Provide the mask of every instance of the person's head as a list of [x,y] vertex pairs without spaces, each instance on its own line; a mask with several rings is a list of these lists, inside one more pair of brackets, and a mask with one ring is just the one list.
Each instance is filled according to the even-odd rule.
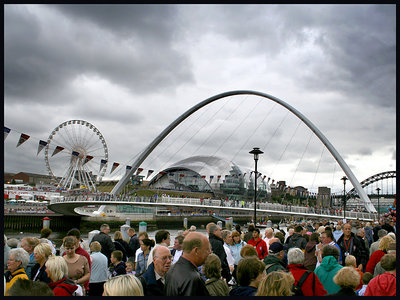
[[336,227],[335,227],[337,231],[341,231],[342,230],[342,226],[340,225],[336,225]]
[[396,254],[396,244],[395,242],[391,242],[388,247],[387,254],[397,255]]
[[292,288],[295,281],[293,275],[289,272],[277,271],[273,271],[265,276],[260,283],[257,290],[256,296],[292,296],[293,292],[292,293]]
[[112,252],[111,255],[110,261],[115,265],[121,262],[123,258],[123,254],[122,251],[118,250],[116,250]]
[[344,237],[348,237],[347,238],[351,236],[351,232],[352,226],[350,223],[347,223],[343,225],[343,233]]
[[50,229],[51,228],[45,227],[41,229],[40,234],[40,238],[49,238],[52,233],[52,230]]
[[320,238],[320,234],[316,232],[313,232],[310,236],[310,241],[313,241],[318,243]]
[[239,224],[236,224],[235,227],[236,231],[241,232],[241,228]]
[[365,272],[362,277],[362,281],[364,285],[367,285],[373,277],[373,276],[374,275],[369,272]]
[[259,238],[260,234],[260,230],[257,228],[255,228],[252,233],[252,236],[254,240],[257,240]]
[[269,246],[273,243],[278,242],[280,243],[280,240],[279,239],[274,237],[275,238],[271,238],[268,242],[268,246]]
[[107,224],[102,224],[100,227],[100,231],[108,235],[110,232],[110,226]]
[[222,237],[222,238],[226,244],[231,245],[233,244],[232,235],[231,231],[227,230],[223,230],[221,235]]
[[378,250],[380,250],[384,252],[387,252],[388,249],[390,244],[393,243],[393,239],[388,235],[382,237],[379,243]]
[[388,234],[387,230],[383,229],[379,229],[377,235],[379,239],[380,239]]
[[303,265],[304,263],[304,254],[302,250],[298,248],[290,248],[287,255],[288,264],[298,264]]
[[92,253],[95,252],[101,252],[101,244],[97,241],[95,241],[91,243],[90,246],[90,250]]
[[391,237],[393,240],[394,241],[396,241],[396,236],[394,232],[389,232],[387,235]]
[[326,244],[328,245],[324,245],[322,249],[321,256],[323,259],[326,256],[332,256],[337,260],[339,256],[339,251],[337,247],[332,245]]
[[11,273],[15,271],[20,268],[26,268],[28,264],[30,259],[29,254],[27,251],[22,248],[14,248],[16,249],[11,249],[9,253],[9,257],[7,261],[7,268]]
[[44,282],[40,281],[36,281],[21,279],[17,279],[13,285],[7,290],[7,296],[54,296],[54,293],[50,287]]
[[211,222],[207,224],[206,227],[206,231],[209,235],[210,233],[210,227],[217,224],[213,223],[215,222]]
[[149,237],[147,232],[140,232],[138,236],[138,238],[139,242],[146,238],[147,240]]
[[172,262],[173,256],[172,256],[170,251],[167,247],[163,246],[159,246],[154,249],[153,256],[154,269],[159,275],[163,277],[165,274],[170,268]]
[[252,231],[256,228],[255,227],[253,223],[249,225],[248,228],[248,232],[254,232]]
[[294,234],[294,228],[289,228],[288,231],[288,235],[290,236]]
[[175,237],[174,246],[175,249],[180,251],[181,249],[182,251],[184,237],[183,235],[179,235]]
[[258,254],[256,250],[252,245],[248,244],[244,245],[246,246],[243,246],[240,252],[240,256],[243,258],[245,257],[254,256],[258,257]]
[[131,237],[134,236],[135,232],[135,229],[131,227],[127,230],[127,234]]
[[168,248],[170,245],[170,241],[171,241],[170,237],[170,233],[168,231],[164,230],[160,230],[156,232],[155,236],[155,240],[157,244],[161,244],[162,243],[166,245]]
[[125,261],[126,268],[126,272],[129,273],[133,271],[134,271],[134,263],[131,261],[127,261],[126,263]]
[[183,257],[188,259],[193,262],[197,266],[203,265],[207,257],[211,252],[211,246],[209,241],[205,235],[201,233],[197,232],[190,232],[185,238],[183,242]]
[[342,267],[336,274],[333,278],[334,283],[340,286],[341,287],[351,287],[354,291],[359,284],[360,284],[361,276],[356,270],[355,268],[351,267]]
[[396,269],[396,256],[394,255],[389,254],[385,254],[381,259],[381,266],[386,272],[395,271]]
[[190,232],[195,231],[196,231],[197,227],[196,229],[196,226],[192,225],[189,229]]
[[39,243],[34,249],[33,254],[34,252],[34,257],[36,261],[37,262],[41,265],[45,263],[45,262],[51,254],[52,256],[52,250],[49,244],[47,243]]
[[279,231],[274,234],[276,239],[277,237],[282,244],[283,244],[285,239],[285,238],[284,234],[280,231]]
[[247,286],[251,285],[257,287],[259,283],[265,274],[265,264],[255,256],[251,256],[249,257],[245,257],[240,260],[238,264],[237,271],[237,276],[238,282],[240,286]]
[[273,237],[274,236],[274,232],[272,228],[267,228],[265,231],[265,237],[269,239]]
[[233,244],[239,244],[241,241],[241,237],[239,232],[237,231],[233,231],[231,237],[232,235],[232,240]]
[[77,238],[78,242],[79,242],[81,238],[81,234],[79,230],[80,229],[74,228],[72,229],[67,232],[67,236],[75,236]]
[[39,239],[34,237],[25,237],[21,239],[21,243],[20,246],[22,248],[30,254],[33,253],[33,249],[40,243]]
[[113,277],[109,279],[105,282],[103,287],[104,289],[103,296],[144,296],[143,288],[139,278],[134,275],[130,274],[124,274],[126,275],[121,275]]
[[277,257],[278,258],[282,260],[284,256],[285,252],[283,246],[284,245],[279,242],[273,242],[269,247],[268,255]]
[[299,225],[294,228],[294,233],[301,234],[303,230],[303,227]]
[[50,279],[54,282],[58,281],[62,279],[68,275],[68,266],[65,260],[62,256],[57,256],[51,255],[53,256],[50,256],[45,264],[46,268],[45,271]]
[[148,253],[151,249],[151,248],[155,246],[155,241],[151,239],[145,238],[142,240],[139,239],[139,243],[142,251],[146,253]]
[[332,242],[334,238],[333,235],[332,231],[325,231],[321,233],[321,242],[324,244],[328,244]]
[[363,228],[359,228],[357,231],[357,236],[361,237],[362,238],[366,237],[365,236],[365,229]]
[[11,238],[7,240],[7,244],[11,249],[16,248],[18,247],[18,243],[19,243],[18,239],[14,238]]
[[212,234],[220,238],[222,238],[222,233],[221,229],[218,225],[214,224],[211,224],[209,227],[209,232],[210,236]]
[[115,239],[113,240],[122,240],[123,238],[121,231],[115,231],[114,234],[113,238]]
[[345,266],[352,267],[357,267],[357,264],[355,256],[351,255],[347,255],[349,256],[346,256],[345,261]]
[[205,261],[205,262],[202,267],[202,270],[206,278],[211,279],[211,278],[215,278],[219,279],[221,276],[221,263],[220,259],[216,254],[212,253],[210,254],[209,254]]
[[79,243],[76,237],[74,236],[67,236],[63,238],[63,246],[65,250],[66,255],[71,256],[75,253],[75,251],[77,248],[77,244]]

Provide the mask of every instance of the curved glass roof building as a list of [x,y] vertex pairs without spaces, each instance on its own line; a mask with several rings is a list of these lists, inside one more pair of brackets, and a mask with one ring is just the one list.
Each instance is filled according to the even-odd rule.
[[[195,156],[179,161],[161,172],[150,181],[149,185],[153,188],[174,190],[175,191],[181,191],[204,192],[213,193],[216,198],[225,198],[239,200],[254,199],[254,172],[248,170],[244,170],[234,163],[214,156]],[[271,189],[267,182],[266,183],[260,175],[257,180],[257,187],[258,192],[257,199],[264,201],[271,195]]]

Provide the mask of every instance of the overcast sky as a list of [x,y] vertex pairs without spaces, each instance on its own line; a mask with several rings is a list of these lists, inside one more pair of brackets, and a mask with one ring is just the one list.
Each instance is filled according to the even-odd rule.
[[[124,173],[126,167],[162,130],[183,113],[201,101],[223,92],[235,90],[253,90],[274,96],[294,107],[309,119],[328,139],[344,159],[360,182],[373,174],[396,169],[395,123],[396,111],[395,89],[396,73],[395,5],[5,5],[4,12],[5,69],[4,74],[4,125],[12,130],[4,142],[4,167],[6,172],[30,172],[47,174],[43,151],[36,155],[39,139],[46,141],[53,129],[67,120],[84,120],[91,123],[100,131],[108,146],[109,160],[105,177],[114,178]],[[233,96],[216,102],[192,115],[161,144],[143,164],[144,174],[149,168],[157,172],[180,160],[192,155],[215,155],[234,162],[246,169],[254,168],[254,160],[248,152],[254,147],[260,147],[264,152],[259,161],[258,171],[276,180],[284,180],[292,186],[299,185],[314,189],[318,186],[329,186],[334,191],[343,189],[341,178],[344,174],[329,152],[309,129],[287,110],[271,101],[255,96]],[[32,136],[27,142],[16,148],[21,132]],[[112,162],[121,164],[110,176]],[[95,164],[100,165],[99,159],[93,159]]]

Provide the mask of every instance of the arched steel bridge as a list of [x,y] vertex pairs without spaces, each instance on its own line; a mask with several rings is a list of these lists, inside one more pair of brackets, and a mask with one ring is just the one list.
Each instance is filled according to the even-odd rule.
[[[387,172],[382,172],[371,176],[364,180],[360,182],[361,187],[364,188],[378,181],[379,181],[391,178],[396,178],[396,171],[385,171]],[[353,188],[346,194],[350,197],[354,197],[358,196],[357,190],[354,188]]]
[[142,163],[168,134],[187,118],[195,112],[205,106],[213,102],[230,96],[239,95],[255,95],[275,102],[287,109],[297,117],[315,133],[315,134],[327,148],[336,160],[356,190],[366,209],[370,212],[376,212],[376,210],[368,196],[353,173],[339,153],[330,142],[312,122],[296,109],[287,103],[273,96],[260,92],[248,90],[238,90],[236,91],[231,91],[219,94],[202,101],[185,112],[174,121],[155,138],[138,157],[131,166],[130,171],[125,174],[114,187],[110,194],[116,195],[120,194],[123,188]]
[[[179,208],[204,209],[218,211],[242,213],[250,216],[254,211],[254,202],[248,202],[245,207],[237,206],[236,201],[232,200],[228,201],[222,200],[191,198],[178,198],[163,196],[154,199],[147,197],[126,197],[120,198],[114,196],[107,200],[96,194],[89,195],[84,195],[74,196],[51,200],[48,206],[52,211],[66,215],[82,215],[93,216],[93,214],[80,212],[75,208],[91,205],[127,205],[148,207],[169,208]],[[328,209],[315,211],[312,207],[289,206],[275,203],[259,203],[257,206],[257,215],[262,216],[279,215],[283,217],[293,216],[294,217],[300,217],[310,219],[343,219],[343,212],[337,213],[330,213]],[[377,214],[375,213],[346,211],[346,219],[358,219],[364,221],[373,221],[377,219]]]

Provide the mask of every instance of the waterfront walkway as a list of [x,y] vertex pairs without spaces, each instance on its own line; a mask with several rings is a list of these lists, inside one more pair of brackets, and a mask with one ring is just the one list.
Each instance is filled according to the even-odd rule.
[[[89,213],[85,213],[80,210],[77,212],[76,208],[91,205],[130,205],[146,207],[171,208],[202,210],[212,211],[219,215],[221,212],[233,214],[232,216],[245,214],[252,215],[254,211],[254,202],[244,202],[236,200],[221,200],[193,198],[181,198],[165,196],[153,197],[147,197],[129,196],[119,197],[110,195],[94,194],[82,195],[70,196],[63,198],[51,200],[48,206],[53,211],[67,215],[92,215]],[[300,217],[306,219],[343,219],[343,211],[335,209],[318,209],[310,207],[286,205],[275,203],[257,203],[257,216],[270,216],[274,215]],[[358,219],[364,221],[373,221],[377,220],[377,213],[346,211],[346,219]]]

